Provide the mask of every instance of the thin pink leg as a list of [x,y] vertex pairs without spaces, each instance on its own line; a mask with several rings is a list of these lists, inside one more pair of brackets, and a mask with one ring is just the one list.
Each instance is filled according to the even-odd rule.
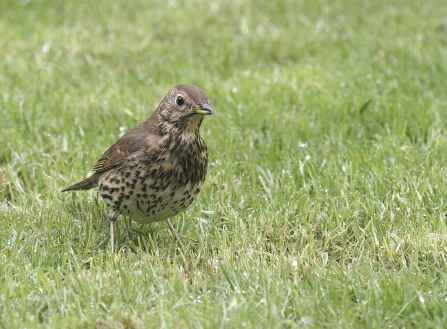
[[167,219],[165,220],[169,228],[174,235],[175,239],[177,242],[179,246],[184,257],[186,258],[186,254],[182,243],[174,228],[169,219]]

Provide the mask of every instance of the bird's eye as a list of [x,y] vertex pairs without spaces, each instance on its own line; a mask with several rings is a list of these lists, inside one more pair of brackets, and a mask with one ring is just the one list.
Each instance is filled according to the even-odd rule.
[[184,104],[184,100],[182,96],[178,95],[180,96],[177,96],[176,103],[178,105],[182,105]]

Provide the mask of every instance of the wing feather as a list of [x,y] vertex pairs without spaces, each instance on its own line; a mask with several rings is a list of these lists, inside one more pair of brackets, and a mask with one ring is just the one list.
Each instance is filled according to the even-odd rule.
[[101,156],[93,167],[93,171],[105,171],[120,166],[123,161],[129,156],[143,148],[150,149],[154,146],[161,137],[162,136],[151,134],[145,130],[141,129],[139,125],[125,134]]

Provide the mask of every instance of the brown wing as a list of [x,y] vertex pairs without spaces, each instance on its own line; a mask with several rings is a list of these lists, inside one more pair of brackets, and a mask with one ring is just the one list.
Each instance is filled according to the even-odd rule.
[[151,134],[140,126],[138,126],[128,132],[124,135],[102,155],[93,168],[93,171],[105,171],[120,165],[125,158],[134,153],[139,151],[142,148],[152,148],[162,136]]
[[143,148],[148,152],[152,148],[156,145],[161,136],[149,133],[147,129],[145,129],[140,125],[130,131],[124,135],[102,155],[93,168],[94,174],[80,182],[77,183],[67,188],[62,190],[62,192],[73,190],[87,190],[96,187],[99,179],[103,172],[118,166],[122,163],[125,158]]

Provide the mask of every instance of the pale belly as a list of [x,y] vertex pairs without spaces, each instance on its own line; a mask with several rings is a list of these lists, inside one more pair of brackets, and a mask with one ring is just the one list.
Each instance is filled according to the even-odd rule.
[[188,183],[181,187],[177,187],[175,191],[169,186],[162,191],[157,191],[135,189],[141,193],[133,193],[127,199],[128,191],[123,191],[123,194],[117,194],[112,199],[104,197],[104,201],[112,208],[142,224],[164,220],[174,216],[186,209],[194,200],[201,188],[202,184],[194,184]]
[[[128,216],[136,221],[140,223],[147,223],[165,220],[176,215],[184,210],[192,203],[201,187],[202,184],[193,186],[189,183],[172,194],[172,189],[168,188],[163,193],[157,193],[157,197],[145,199],[141,198],[127,204],[127,209],[124,208],[126,201],[121,208],[121,213]],[[196,195],[193,193],[197,191]]]

